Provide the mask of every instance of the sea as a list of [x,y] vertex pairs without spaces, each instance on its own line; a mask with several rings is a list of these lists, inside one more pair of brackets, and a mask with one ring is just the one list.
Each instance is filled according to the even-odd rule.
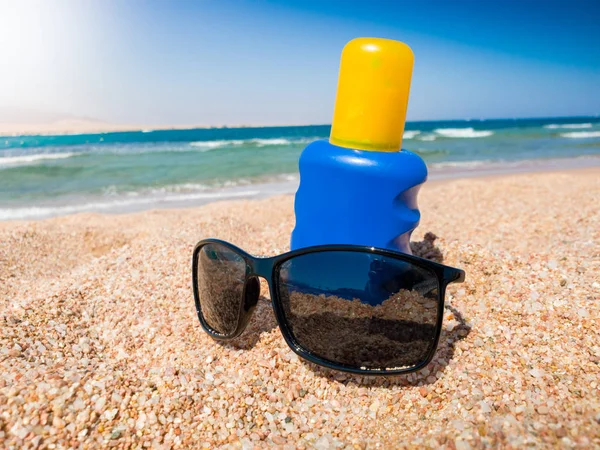
[[[294,192],[298,184],[298,159],[304,147],[314,140],[328,138],[330,125],[223,128],[206,128],[179,130],[151,130],[86,134],[0,136],[0,220],[34,219],[81,212],[103,212],[116,213],[158,208],[192,206],[223,199],[256,198]],[[428,166],[430,179],[437,179],[600,165],[600,117],[571,117],[565,118],[407,122],[402,147],[422,156]]]

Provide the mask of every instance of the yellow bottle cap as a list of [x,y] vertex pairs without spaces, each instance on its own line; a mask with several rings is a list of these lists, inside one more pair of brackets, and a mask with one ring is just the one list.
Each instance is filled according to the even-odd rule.
[[393,152],[401,149],[402,140],[405,124],[414,57],[410,47],[399,41],[377,38],[357,38],[347,43],[342,52],[336,101],[330,139],[331,144],[344,147],[364,150]]

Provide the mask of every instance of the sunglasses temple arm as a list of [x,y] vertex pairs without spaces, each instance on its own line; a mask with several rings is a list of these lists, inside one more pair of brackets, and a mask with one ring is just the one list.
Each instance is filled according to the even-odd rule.
[[447,281],[448,280],[447,284],[458,283],[463,283],[465,280],[465,271],[464,271],[460,269],[456,269],[452,268],[450,274],[449,272],[446,276]]

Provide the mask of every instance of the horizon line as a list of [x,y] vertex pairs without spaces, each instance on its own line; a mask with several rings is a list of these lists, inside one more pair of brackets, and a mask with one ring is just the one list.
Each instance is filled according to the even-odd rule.
[[[53,125],[53,123],[41,124],[12,124],[16,127],[24,126],[32,131],[3,131],[0,121],[0,137],[37,136],[89,135],[164,131],[184,131],[204,129],[251,129],[274,128],[307,127],[318,127],[331,126],[331,123],[296,124],[274,125],[258,125],[248,124],[226,125],[160,125],[154,126],[128,125],[98,121],[91,119],[83,119],[91,121],[89,129],[73,130],[61,129],[41,131],[46,127]],[[441,119],[407,120],[405,124],[441,122],[484,122],[519,121],[582,119],[600,119],[600,114],[593,115],[557,116],[540,116],[501,118],[476,118],[454,119]],[[106,127],[97,127],[99,123]],[[60,121],[55,125],[59,126]],[[5,121],[4,124],[10,126]]]

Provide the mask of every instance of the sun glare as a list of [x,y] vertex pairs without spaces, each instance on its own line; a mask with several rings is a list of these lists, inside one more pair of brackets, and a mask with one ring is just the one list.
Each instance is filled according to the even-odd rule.
[[21,1],[0,0],[0,84],[7,89],[0,89],[0,106],[26,104],[29,96],[52,86],[52,81],[64,73],[66,60],[77,42],[70,34],[70,11],[67,2]]

